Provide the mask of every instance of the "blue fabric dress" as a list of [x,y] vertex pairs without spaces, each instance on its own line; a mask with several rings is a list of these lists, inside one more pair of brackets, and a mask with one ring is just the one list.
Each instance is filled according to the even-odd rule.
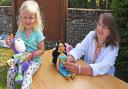
[[60,74],[64,77],[70,76],[71,74],[72,73],[65,69],[67,68],[64,67],[64,63],[67,59],[67,56],[64,54],[65,55],[60,55],[58,56],[60,64],[59,62],[59,70]]

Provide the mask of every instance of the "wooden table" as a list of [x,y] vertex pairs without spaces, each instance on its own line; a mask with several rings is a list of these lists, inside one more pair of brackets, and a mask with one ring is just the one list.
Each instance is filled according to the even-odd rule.
[[47,50],[49,51],[46,51],[42,57],[43,62],[41,66],[41,67],[38,72],[34,75],[33,80],[31,87],[31,89],[128,89],[128,83],[125,82],[115,77],[113,77],[109,75],[107,75],[95,77],[84,75],[77,75],[74,80],[70,80],[68,81],[63,78],[57,71],[55,68],[55,67],[51,62],[52,56],[51,54],[52,50]]

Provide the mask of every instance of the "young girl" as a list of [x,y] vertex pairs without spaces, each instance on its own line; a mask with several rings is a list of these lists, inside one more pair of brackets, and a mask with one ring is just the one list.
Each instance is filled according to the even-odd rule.
[[67,59],[66,49],[66,45],[64,43],[60,42],[58,42],[56,48],[53,52],[52,54],[53,58],[52,62],[55,64],[57,69],[62,76],[67,80],[69,80],[69,78],[72,78],[73,79],[75,75],[67,70],[66,69],[64,66],[64,63]]
[[[45,38],[42,33],[42,23],[39,7],[37,3],[38,2],[36,2],[32,0],[28,0],[24,2],[23,2],[22,6],[21,4],[19,19],[19,23],[18,30],[16,34],[15,38],[19,37],[22,38],[25,44],[26,48],[27,55],[26,56],[26,60],[24,61],[29,61],[30,64],[28,70],[24,72],[24,76],[23,81],[21,87],[21,89],[29,89],[32,82],[32,77],[38,70],[40,68],[41,60],[40,56],[43,54],[44,50],[44,40]],[[7,78],[7,88],[10,89],[14,89],[15,87],[15,82],[14,84],[16,73],[17,75],[17,68],[15,65],[15,71],[9,70],[8,69]],[[10,45],[11,40],[9,39],[7,39],[7,44],[11,46],[13,45]]]

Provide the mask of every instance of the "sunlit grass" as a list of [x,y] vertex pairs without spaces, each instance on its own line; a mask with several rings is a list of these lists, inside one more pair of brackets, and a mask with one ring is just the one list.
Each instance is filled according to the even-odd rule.
[[11,58],[12,54],[13,56],[13,51],[12,50],[8,48],[4,48],[0,47],[0,89],[7,89],[6,82],[7,84],[7,66],[6,61]]
[[9,48],[4,48],[0,47],[0,67],[2,65],[6,65],[6,61],[10,58],[11,58],[12,54],[13,56],[13,51]]

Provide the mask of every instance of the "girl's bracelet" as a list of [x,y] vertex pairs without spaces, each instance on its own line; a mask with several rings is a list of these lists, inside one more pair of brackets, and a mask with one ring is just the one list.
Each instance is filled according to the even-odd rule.
[[30,59],[33,59],[33,52],[31,52],[32,54],[32,58]]
[[81,66],[78,66],[78,74],[82,73],[81,72]]

